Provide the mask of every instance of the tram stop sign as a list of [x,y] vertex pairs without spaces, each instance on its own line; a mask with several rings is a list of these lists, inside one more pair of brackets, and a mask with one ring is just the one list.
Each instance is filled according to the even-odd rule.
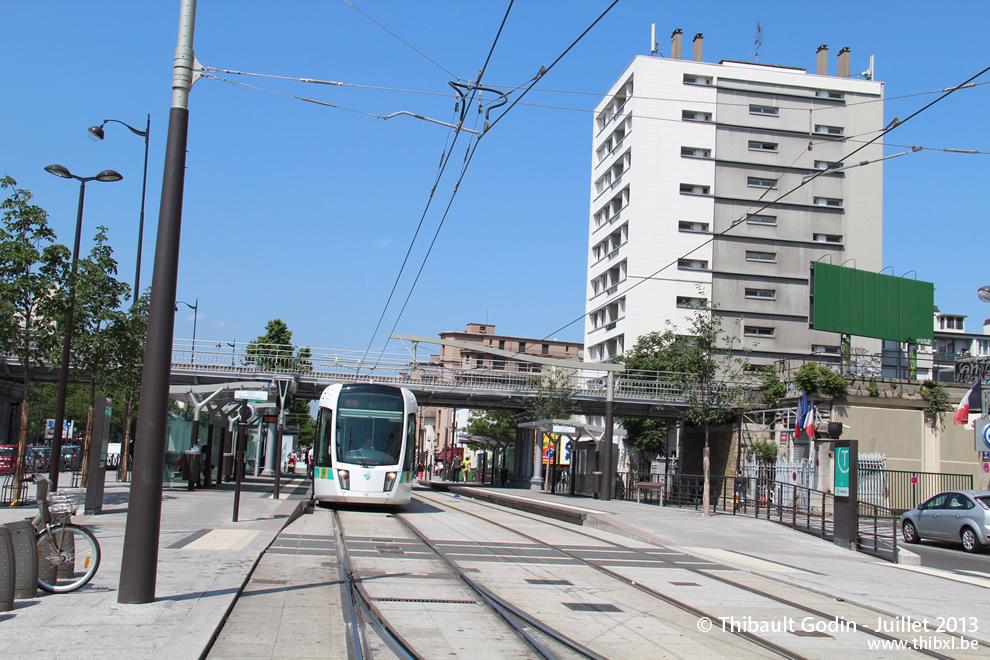
[[990,451],[990,419],[979,419],[975,421],[975,451],[982,452]]

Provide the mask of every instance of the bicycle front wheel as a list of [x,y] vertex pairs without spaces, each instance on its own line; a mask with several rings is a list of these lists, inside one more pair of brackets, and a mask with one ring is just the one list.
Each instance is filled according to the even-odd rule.
[[78,589],[88,583],[96,573],[101,560],[100,547],[94,535],[86,528],[71,524],[53,525],[37,534],[38,560],[38,585],[42,590],[53,593],[67,593]]

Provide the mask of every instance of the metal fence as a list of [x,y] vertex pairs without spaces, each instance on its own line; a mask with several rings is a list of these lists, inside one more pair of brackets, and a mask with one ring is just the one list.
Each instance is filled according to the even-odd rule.
[[[750,516],[786,525],[796,530],[827,540],[834,540],[834,495],[795,483],[778,481],[769,476],[744,476],[730,477],[714,475],[709,477],[710,512]],[[704,475],[640,475],[636,473],[621,473],[620,478],[621,489],[617,489],[617,498],[697,510],[703,507]],[[899,512],[868,502],[859,502],[858,550],[896,563]]]

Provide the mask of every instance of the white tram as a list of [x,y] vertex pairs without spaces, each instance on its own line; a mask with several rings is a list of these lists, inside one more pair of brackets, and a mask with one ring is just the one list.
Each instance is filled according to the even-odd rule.
[[401,505],[410,501],[416,452],[416,422],[417,402],[411,390],[378,384],[332,384],[324,390],[320,398],[313,457],[314,467],[314,497],[315,501],[391,505]]

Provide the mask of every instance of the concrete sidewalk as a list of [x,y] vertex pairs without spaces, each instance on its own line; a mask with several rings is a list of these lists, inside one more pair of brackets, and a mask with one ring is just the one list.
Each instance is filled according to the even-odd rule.
[[[199,658],[209,646],[258,560],[283,528],[304,511],[309,483],[303,474],[282,476],[281,499],[272,499],[273,477],[247,478],[242,485],[239,508],[239,522],[232,522],[234,494],[232,484],[190,491],[184,487],[164,488],[155,602],[147,604],[127,605],[116,603],[130,484],[113,482],[111,474],[106,485],[103,511],[96,515],[77,515],[72,520],[93,530],[100,544],[103,556],[99,570],[89,585],[70,594],[49,594],[40,591],[36,599],[16,600],[12,611],[0,613],[0,658],[104,658],[113,657],[168,658]],[[37,512],[33,505],[0,509],[0,524],[31,517]]]

